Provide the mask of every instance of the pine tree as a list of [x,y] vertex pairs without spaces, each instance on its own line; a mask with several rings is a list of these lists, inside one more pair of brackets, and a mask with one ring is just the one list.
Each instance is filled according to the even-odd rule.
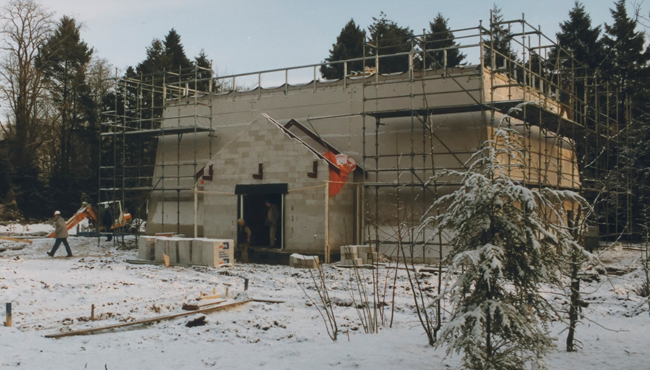
[[499,127],[495,130],[494,139],[486,142],[481,150],[471,157],[467,172],[461,173],[449,171],[444,174],[459,176],[462,184],[458,190],[437,200],[430,209],[448,205],[446,213],[426,218],[420,229],[434,224],[433,235],[440,231],[452,235],[450,242],[452,249],[447,258],[448,268],[446,292],[436,300],[447,297],[451,304],[451,319],[443,328],[437,346],[447,345],[447,352],[462,353],[464,367],[471,369],[523,369],[527,363],[534,363],[538,369],[546,368],[542,357],[555,346],[544,326],[556,315],[554,309],[539,291],[540,284],[561,291],[564,287],[561,279],[562,263],[575,250],[582,251],[563,221],[564,201],[571,201],[580,206],[586,206],[585,201],[573,192],[548,189],[529,188],[507,176],[515,164],[523,169],[524,163],[519,149],[520,137],[516,131]]
[[85,70],[91,58],[93,51],[85,42],[81,41],[79,29],[74,19],[64,16],[60,21],[57,28],[42,49],[36,65],[43,70],[51,98],[59,113],[61,134],[60,141],[59,166],[61,170],[69,170],[71,158],[75,156],[72,132],[77,129],[86,119],[83,107],[82,95],[86,93]]
[[[556,34],[560,48],[555,47],[551,52],[549,60],[549,68],[555,73],[559,72],[561,88],[570,89],[573,84],[575,94],[580,100],[584,100],[585,90],[585,76],[594,76],[603,59],[603,50],[602,43],[599,39],[601,31],[599,26],[592,27],[591,17],[586,13],[584,5],[577,0],[569,13],[569,20],[560,23],[561,31]],[[572,62],[573,57],[578,63]],[[569,104],[568,100],[561,103]]]
[[444,60],[445,56],[443,51],[434,51],[426,54],[427,61],[426,68],[441,68],[445,65],[448,67],[456,67],[462,64],[466,57],[459,49],[454,47],[458,46],[454,39],[454,35],[451,31],[448,25],[448,20],[439,12],[432,23],[430,21],[430,34],[425,35],[425,46],[426,50],[448,48],[446,52],[446,64]]
[[[196,73],[197,79],[205,79],[213,77],[212,66],[212,62],[205,53],[202,49],[199,54],[195,59],[194,62],[198,68]],[[198,83],[197,90],[206,92],[210,90],[210,83],[209,79],[204,81],[199,81]],[[212,78],[212,91],[219,91],[219,86],[217,86],[218,81],[214,78]]]
[[89,191],[90,183],[94,189],[96,184],[95,177],[96,168],[91,163],[92,152],[97,151],[93,145],[98,129],[97,122],[91,122],[93,109],[86,78],[86,70],[94,50],[81,40],[80,27],[73,18],[63,16],[54,32],[42,49],[36,64],[43,72],[52,102],[58,114],[59,126],[58,153],[55,157],[54,170],[50,180],[55,198],[62,203],[56,206],[62,210],[74,212],[78,207],[79,191]]
[[[571,53],[576,60],[586,65],[588,70],[582,72],[582,75],[588,74],[592,74],[602,60],[602,45],[599,39],[601,31],[600,26],[592,27],[592,21],[583,4],[576,0],[573,7],[569,13],[569,20],[560,23],[560,27],[561,31],[556,34],[560,46],[567,51]],[[565,67],[570,69],[570,60],[565,60]],[[558,53],[556,49],[551,54],[554,59]]]
[[181,41],[180,35],[172,28],[166,36],[163,42],[168,65],[168,70],[172,71],[176,71],[180,68],[184,70],[192,67],[192,63],[186,55]]
[[178,73],[179,68],[186,72],[193,66],[191,62],[186,55],[182,44],[180,35],[172,28],[165,37],[163,41],[156,39],[153,40],[150,46],[146,48],[146,56],[145,60],[139,63],[136,68],[137,74],[147,75],[160,74],[166,71]]
[[614,4],[615,8],[610,10],[614,21],[612,25],[605,24],[605,34],[603,40],[605,51],[605,57],[600,68],[601,73],[605,79],[611,83],[623,93],[634,94],[642,89],[642,84],[647,84],[648,70],[648,63],[650,59],[650,53],[645,46],[645,39],[643,31],[636,31],[638,21],[629,17],[627,13],[625,0],[619,0]]
[[[326,58],[326,62],[332,62],[363,57],[363,45],[365,41],[365,31],[355,24],[352,18],[344,27],[337,38],[336,43],[332,45],[330,52],[330,56]],[[338,79],[343,77],[344,69],[343,64],[335,64],[331,65],[321,65],[320,72],[323,77],[327,79]],[[363,65],[362,61],[348,63],[348,73],[355,71],[362,71]]]
[[160,74],[171,66],[165,53],[165,48],[161,40],[154,39],[149,47],[146,48],[146,58],[135,67],[135,75],[143,74],[142,75]]
[[[374,22],[369,26],[368,31],[371,38],[370,43],[375,46],[368,49],[368,54],[372,56],[379,55],[387,55],[407,52],[411,51],[411,44],[413,36],[413,32],[407,27],[401,27],[395,22],[386,18],[385,14],[381,12],[379,18],[373,18]],[[409,70],[409,55],[381,58],[379,62],[379,73],[385,73],[404,72]],[[374,60],[370,59],[366,64],[369,65],[374,65]]]
[[[491,37],[484,39],[484,42],[486,47],[484,59],[484,65],[489,68],[492,68],[492,52],[491,48],[494,47],[495,55],[495,68],[503,68],[506,58],[510,61],[517,61],[518,59],[516,54],[512,49],[510,44],[513,39],[512,33],[502,24],[500,24],[503,20],[503,16],[501,13],[501,9],[495,4],[491,12]],[[510,65],[508,68],[512,68]]]

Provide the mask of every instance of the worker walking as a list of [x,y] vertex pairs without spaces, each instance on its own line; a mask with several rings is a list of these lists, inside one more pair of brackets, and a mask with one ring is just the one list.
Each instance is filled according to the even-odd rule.
[[70,247],[67,241],[68,235],[66,221],[61,217],[61,213],[57,210],[54,214],[55,218],[55,224],[54,222],[55,230],[55,243],[51,251],[46,253],[51,257],[53,257],[61,243],[63,243],[66,249],[67,257],[73,257]]
[[275,247],[276,239],[277,226],[278,220],[280,215],[277,206],[270,201],[271,200],[266,200],[266,205],[268,209],[265,225],[269,227],[270,245],[271,247]]
[[103,223],[105,230],[106,233],[108,233],[106,241],[110,241],[112,240],[112,236],[113,230],[112,231],[113,221],[113,217],[108,204],[105,204],[105,210],[103,216]]
[[246,224],[244,219],[238,219],[238,248],[241,253],[241,260],[244,264],[249,262],[248,255],[248,248],[250,243],[251,237],[251,230]]

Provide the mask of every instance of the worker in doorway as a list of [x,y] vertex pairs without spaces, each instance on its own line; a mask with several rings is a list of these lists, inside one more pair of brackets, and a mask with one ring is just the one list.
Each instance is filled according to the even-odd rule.
[[246,224],[244,219],[238,219],[238,247],[241,254],[241,260],[244,264],[249,262],[248,257],[248,248],[250,243],[251,237],[251,230]]
[[54,212],[55,220],[54,224],[55,230],[55,243],[51,251],[46,253],[48,256],[53,257],[61,243],[63,243],[66,249],[67,257],[73,257],[70,247],[67,241],[68,235],[66,221],[61,217],[61,213],[58,210]]
[[271,247],[275,247],[276,239],[276,235],[278,220],[280,215],[277,206],[273,204],[270,200],[266,200],[266,205],[268,209],[266,222],[265,225],[269,227],[270,245]]
[[106,232],[108,233],[106,241],[111,241],[112,239],[112,235],[113,217],[108,204],[105,204],[105,208],[103,216],[103,224]]

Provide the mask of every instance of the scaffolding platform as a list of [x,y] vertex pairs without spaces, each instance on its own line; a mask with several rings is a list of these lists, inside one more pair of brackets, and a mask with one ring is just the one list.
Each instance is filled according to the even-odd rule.
[[105,132],[100,135],[103,136],[113,136],[117,135],[138,136],[157,136],[180,135],[188,133],[200,133],[207,132],[211,134],[216,130],[212,128],[200,126],[185,126],[183,127],[174,127],[155,129],[138,130],[132,131],[118,132]]

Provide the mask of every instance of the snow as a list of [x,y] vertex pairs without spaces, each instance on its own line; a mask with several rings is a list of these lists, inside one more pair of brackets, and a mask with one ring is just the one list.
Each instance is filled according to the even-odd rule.
[[38,235],[46,235],[55,230],[54,229],[53,223],[27,224],[13,223],[9,223],[5,225],[0,225],[0,235],[15,236]]
[[[308,368],[315,370],[337,367],[386,369],[405,368],[457,368],[458,356],[445,358],[443,349],[434,350],[429,346],[415,315],[405,270],[399,270],[395,303],[396,308],[393,328],[384,327],[378,334],[364,334],[354,307],[350,307],[349,270],[324,265],[340,332],[338,342],[332,342],[327,335],[324,324],[315,307],[311,306],[298,284],[302,284],[316,301],[316,293],[308,270],[279,266],[248,264],[219,269],[126,264],[125,260],[136,259],[137,251],[116,249],[112,243],[90,238],[70,237],[70,242],[75,258],[50,258],[45,255],[53,243],[53,239],[35,239],[22,250],[10,250],[0,253],[0,315],[4,316],[4,302],[13,302],[13,328],[0,327],[0,367],[15,367],[29,369],[89,369],[246,368],[285,369]],[[582,284],[584,299],[591,304],[585,310],[586,318],[576,332],[583,347],[578,353],[563,352],[566,333],[560,333],[567,326],[557,321],[552,328],[559,347],[546,358],[549,369],[647,369],[650,358],[647,347],[650,329],[647,305],[634,292],[644,277],[640,271]],[[198,315],[85,336],[46,339],[43,335],[67,330],[111,324],[181,311],[180,306],[215,288],[221,295],[228,287],[230,297],[242,293],[245,278],[250,278],[248,296],[286,300],[280,304],[251,302],[230,310],[206,314],[207,325],[189,328],[184,325]],[[548,294],[555,306],[560,309],[567,303],[563,296]],[[425,286],[436,284],[436,275],[424,274]],[[87,322],[92,304],[96,306],[97,322]],[[381,269],[379,274],[386,274],[395,270]],[[66,253],[59,250],[58,257]]]

